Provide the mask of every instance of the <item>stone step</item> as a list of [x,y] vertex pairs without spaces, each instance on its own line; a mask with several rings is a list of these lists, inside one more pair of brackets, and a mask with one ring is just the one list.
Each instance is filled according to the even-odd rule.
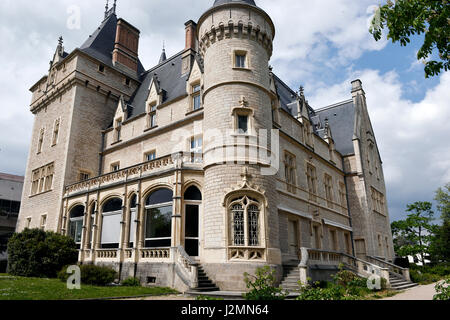
[[207,292],[216,291],[220,291],[220,289],[218,287],[214,286],[210,286],[208,287],[202,287],[190,289],[190,291],[201,292]]
[[410,282],[411,283],[406,283],[399,286],[392,286],[392,289],[395,290],[403,290],[412,288],[418,286],[418,284]]

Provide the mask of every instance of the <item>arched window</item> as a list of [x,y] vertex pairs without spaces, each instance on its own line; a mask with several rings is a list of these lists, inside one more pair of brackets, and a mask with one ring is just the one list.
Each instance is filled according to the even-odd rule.
[[191,186],[185,191],[184,198],[186,200],[201,201],[202,199],[202,195],[199,189],[195,186]]
[[118,198],[115,198],[108,201],[103,205],[102,216],[102,231],[101,244],[102,248],[110,249],[113,248],[119,248],[121,226],[122,216],[122,200]]
[[83,220],[85,208],[81,205],[79,205],[75,207],[70,211],[69,220],[69,236],[74,240],[77,245],[80,245],[81,243],[82,234]]
[[230,242],[231,246],[244,246],[255,247],[260,246],[261,241],[260,238],[260,204],[254,199],[245,196],[232,201],[229,207],[231,227]]
[[173,192],[168,189],[159,189],[149,195],[146,200],[146,204],[145,211],[146,209],[145,242],[145,247],[149,248],[164,247],[171,247],[171,230],[172,224],[171,224],[173,208]]
[[129,204],[130,202],[130,211],[129,236],[130,234],[129,241],[129,248],[133,247],[135,243],[136,232],[137,224],[136,219],[137,221],[137,196],[135,193],[131,198]]

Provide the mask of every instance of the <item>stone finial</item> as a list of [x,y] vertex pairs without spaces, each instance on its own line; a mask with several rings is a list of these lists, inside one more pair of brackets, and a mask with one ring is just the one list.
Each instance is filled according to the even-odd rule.
[[249,172],[249,171],[248,167],[243,167],[242,171],[241,176],[243,179],[244,184],[248,183],[250,179],[252,176]]
[[242,96],[240,101],[239,102],[242,107],[248,107],[248,103],[249,104],[245,97],[246,96]]
[[109,0],[106,0],[105,11],[105,19],[107,18],[109,9]]

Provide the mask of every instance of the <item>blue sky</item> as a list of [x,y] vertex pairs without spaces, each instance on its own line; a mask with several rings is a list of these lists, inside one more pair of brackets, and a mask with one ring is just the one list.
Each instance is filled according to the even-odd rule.
[[[355,0],[255,0],[272,17],[277,31],[271,63],[275,73],[295,90],[301,85],[305,86],[305,93],[312,107],[318,108],[351,98],[350,81],[361,78],[366,92],[369,110],[384,164],[391,220],[402,218],[407,204],[416,201],[432,201],[434,190],[450,181],[450,79],[449,73],[430,79],[425,79],[422,64],[415,58],[421,43],[421,37],[405,47],[385,41],[375,42],[369,33],[367,24],[380,1]],[[0,48],[0,58],[3,64],[0,80],[0,94],[3,100],[0,106],[0,171],[24,176],[34,116],[28,111],[31,95],[28,89],[48,71],[48,63],[54,53],[59,36],[63,36],[66,51],[71,51],[82,44],[101,22],[105,4],[104,0],[40,0],[38,6],[25,0],[1,0],[0,5],[0,36],[4,44]],[[184,22],[191,19],[196,21],[205,10],[212,5],[213,0],[118,0],[118,14],[141,30],[140,57],[147,69],[157,64],[164,40],[168,56],[184,49]],[[75,10],[80,12],[79,28],[68,27],[68,22]]]

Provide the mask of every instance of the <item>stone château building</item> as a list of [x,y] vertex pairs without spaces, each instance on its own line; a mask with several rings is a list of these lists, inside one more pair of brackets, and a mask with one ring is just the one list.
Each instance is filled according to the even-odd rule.
[[364,260],[392,262],[394,255],[382,165],[361,81],[353,81],[349,100],[315,110],[307,102],[303,88],[296,93],[275,74],[269,64],[274,48],[275,27],[269,15],[252,0],[216,0],[197,22],[189,21],[185,24],[186,36],[184,49],[168,59],[164,51],[157,66],[145,70],[138,56],[140,30],[116,15],[116,5],[106,12],[100,27],[77,49],[66,53],[61,38],[47,74],[32,87],[31,111],[35,116],[18,229],[41,227],[73,237],[80,248],[79,262],[110,265],[117,269],[121,279],[136,276],[144,283],[169,286],[184,290],[200,287],[218,287],[222,290],[244,290],[243,274],[264,265],[275,267],[280,283],[290,267],[308,259],[307,273],[318,277],[346,257],[358,257]]

